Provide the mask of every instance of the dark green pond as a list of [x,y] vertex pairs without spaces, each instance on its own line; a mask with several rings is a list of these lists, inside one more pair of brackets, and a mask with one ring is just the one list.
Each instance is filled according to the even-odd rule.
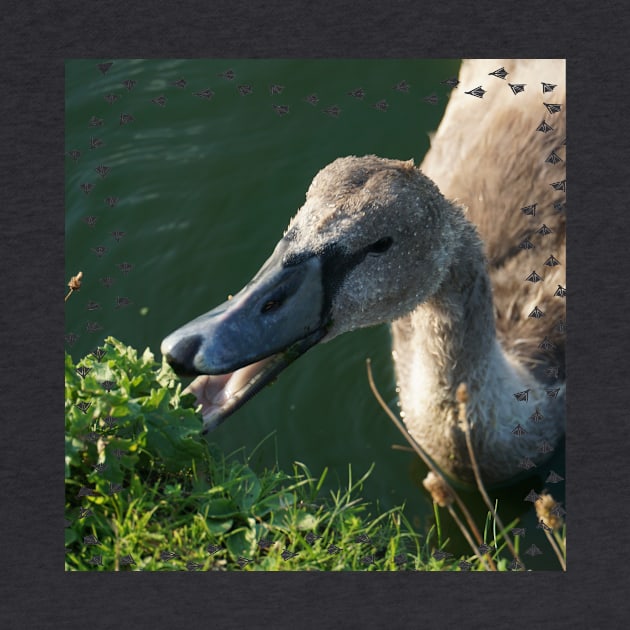
[[[160,340],[180,325],[214,307],[243,286],[271,252],[289,220],[303,202],[307,187],[318,170],[339,156],[374,153],[383,157],[422,160],[448,99],[449,88],[440,82],[458,73],[458,60],[116,60],[105,74],[97,68],[98,59],[66,62],[66,151],[80,150],[80,158],[66,157],[66,279],[83,270],[83,288],[66,304],[66,331],[79,337],[68,349],[76,361],[110,334],[141,350],[149,346],[159,360]],[[244,446],[247,453],[273,434],[256,453],[253,464],[261,468],[276,461],[287,470],[295,460],[302,461],[316,475],[329,466],[330,488],[347,479],[348,463],[357,477],[375,462],[375,469],[365,486],[364,496],[386,508],[406,502],[409,517],[420,530],[432,515],[431,502],[418,487],[424,474],[412,455],[390,448],[404,441],[374,400],[366,379],[365,358],[372,357],[375,376],[385,399],[396,404],[387,327],[351,333],[312,350],[209,437],[227,453]],[[393,89],[401,80],[409,83],[408,91]],[[338,117],[324,111],[333,106],[341,108]],[[96,170],[100,165],[111,168],[103,178]],[[80,187],[86,183],[95,185],[88,195]],[[234,79],[218,76],[231,68]],[[437,105],[422,99],[436,94]],[[285,115],[272,106],[289,106]],[[282,86],[280,93],[272,94],[271,86]],[[314,104],[305,99],[314,94],[319,100]],[[93,118],[102,120],[100,126],[89,125]],[[132,266],[130,272],[120,268],[125,262]],[[212,98],[204,97],[203,90],[212,90]],[[124,81],[136,81],[130,90]],[[105,200],[118,198],[112,207]],[[101,283],[111,277],[111,287]]]

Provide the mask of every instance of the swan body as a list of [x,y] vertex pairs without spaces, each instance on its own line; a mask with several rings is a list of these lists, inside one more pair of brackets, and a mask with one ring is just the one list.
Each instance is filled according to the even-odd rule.
[[[484,60],[464,63],[460,77],[462,87],[476,85],[496,64],[514,73],[514,80],[532,87],[516,95],[498,78],[481,101],[457,88],[420,170],[410,161],[351,156],[335,160],[316,175],[301,206],[270,258],[247,286],[231,300],[173,332],[162,343],[162,353],[179,372],[200,375],[189,387],[201,403],[206,429],[218,425],[309,347],[360,327],[390,322],[394,360],[402,417],[411,435],[450,477],[466,484],[474,481],[455,395],[459,383],[467,383],[467,412],[476,457],[486,484],[502,484],[521,474],[528,462],[536,466],[548,458],[564,431],[563,337],[554,328],[564,315],[564,298],[553,294],[564,281],[564,215],[557,209],[565,194],[550,185],[565,178],[564,162],[544,162],[551,151],[559,154],[564,136],[564,62],[529,60],[522,62]],[[554,84],[553,103],[560,105],[560,113],[546,114],[540,82]],[[549,120],[550,132],[536,131],[542,120]],[[526,280],[534,270],[541,281]],[[559,264],[544,266],[549,256]],[[534,205],[534,215],[521,209]]]

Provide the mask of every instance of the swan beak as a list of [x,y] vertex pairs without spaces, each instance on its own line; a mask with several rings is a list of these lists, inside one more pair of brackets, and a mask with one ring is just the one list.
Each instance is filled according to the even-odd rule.
[[316,255],[301,258],[298,262],[287,262],[285,258],[287,243],[283,240],[251,281],[236,295],[224,303],[173,332],[162,341],[161,352],[177,373],[184,375],[199,375],[185,390],[196,395],[204,421],[204,433],[220,424],[275,378],[284,369],[325,336],[327,327],[324,316],[324,297],[321,262]]

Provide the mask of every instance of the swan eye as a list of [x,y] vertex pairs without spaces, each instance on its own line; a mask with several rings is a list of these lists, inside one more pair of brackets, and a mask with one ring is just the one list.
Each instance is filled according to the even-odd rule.
[[393,243],[393,239],[390,237],[384,237],[367,247],[367,252],[370,253],[379,254],[383,253],[388,250]]
[[262,313],[260,314],[268,313],[275,310],[281,306],[282,302],[279,300],[268,300],[262,307],[260,312]]

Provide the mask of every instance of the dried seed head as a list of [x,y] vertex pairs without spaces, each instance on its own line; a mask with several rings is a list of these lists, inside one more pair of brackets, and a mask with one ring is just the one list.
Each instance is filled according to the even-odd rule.
[[556,502],[552,495],[548,493],[543,493],[535,502],[535,507],[538,519],[543,521],[542,522],[547,526],[554,530],[558,530],[563,526],[564,522],[561,516],[560,504]]
[[81,282],[83,275],[82,271],[80,271],[77,275],[72,277],[68,284],[71,290],[75,291],[79,290],[81,286]]
[[441,507],[446,507],[452,504],[454,499],[451,489],[441,477],[432,472],[429,472],[423,481],[423,485],[427,491],[431,494],[432,500]]

